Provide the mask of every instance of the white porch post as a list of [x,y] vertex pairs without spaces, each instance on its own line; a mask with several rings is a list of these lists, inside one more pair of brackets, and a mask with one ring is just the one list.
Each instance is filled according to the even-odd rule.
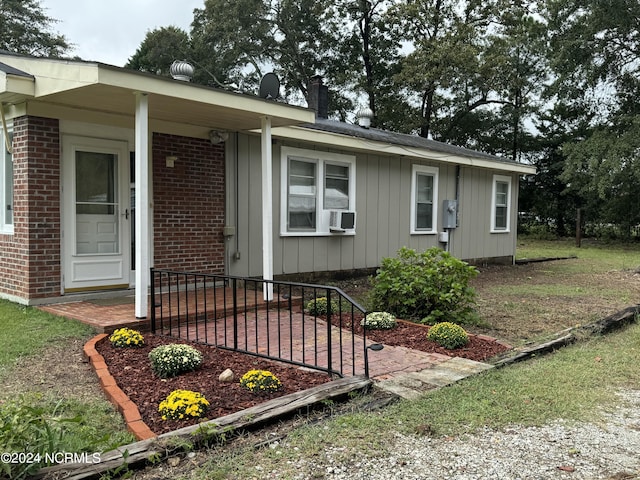
[[135,287],[135,318],[146,318],[148,307],[149,267],[149,260],[150,243],[149,234],[149,207],[150,203],[149,194],[149,140],[148,95],[144,93],[136,93],[135,134],[135,187],[136,191],[135,200],[135,271],[136,282]]
[[[272,191],[272,152],[271,121],[270,117],[266,116],[261,118],[261,145],[262,167],[262,223],[263,257],[263,279],[268,280],[273,280],[273,217],[272,204],[273,200]],[[269,301],[273,299],[273,284],[266,282],[263,286],[264,299]]]

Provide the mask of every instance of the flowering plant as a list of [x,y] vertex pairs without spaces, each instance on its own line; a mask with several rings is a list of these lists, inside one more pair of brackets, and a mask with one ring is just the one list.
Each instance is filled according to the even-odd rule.
[[395,327],[397,323],[394,315],[390,313],[386,312],[373,312],[366,315],[361,321],[361,325],[366,329],[390,329]]
[[173,377],[183,373],[195,370],[201,366],[203,359],[202,353],[192,346],[183,344],[169,344],[154,348],[149,354],[152,369],[159,377],[164,378]]
[[253,392],[272,392],[278,390],[282,385],[279,379],[269,371],[261,370],[250,370],[241,377],[240,382],[241,386]]
[[159,405],[159,412],[163,420],[171,419],[176,420],[180,420],[186,417],[193,417],[198,418],[203,416],[211,405],[201,393],[187,390],[173,390]]
[[144,337],[139,331],[127,328],[121,328],[116,330],[110,335],[109,339],[111,343],[114,347],[133,347],[142,346],[144,343]]

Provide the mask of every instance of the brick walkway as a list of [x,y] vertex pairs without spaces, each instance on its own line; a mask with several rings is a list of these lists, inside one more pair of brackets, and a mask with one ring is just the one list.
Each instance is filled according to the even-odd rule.
[[[236,304],[247,309],[247,313],[241,313],[237,316],[238,348],[250,351],[257,349],[260,353],[298,362],[316,365],[327,369],[330,359],[333,370],[341,370],[345,375],[364,374],[364,340],[357,336],[353,337],[349,331],[328,326],[325,322],[300,312],[300,308],[275,310],[264,310],[264,303],[259,296],[250,295],[237,300]],[[54,314],[76,319],[93,326],[99,331],[109,333],[118,328],[125,326],[150,331],[150,320],[136,320],[133,296],[117,299],[73,302],[39,307]],[[427,353],[400,347],[385,346],[381,351],[368,350],[370,377],[376,380],[384,380],[399,375],[431,368],[451,358],[444,355]],[[186,324],[172,323],[170,332],[168,325],[158,326],[157,333],[170,334],[203,342],[233,345],[234,317],[218,314],[220,318],[207,321],[207,329],[202,322]],[[218,311],[226,311],[230,315],[228,295],[220,289],[216,304]],[[331,350],[327,347],[330,335]],[[257,302],[259,309],[253,309]],[[280,344],[275,340],[281,338]]]

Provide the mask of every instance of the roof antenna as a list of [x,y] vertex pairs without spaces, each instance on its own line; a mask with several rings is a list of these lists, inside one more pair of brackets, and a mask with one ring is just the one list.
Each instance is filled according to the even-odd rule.
[[259,92],[259,97],[269,100],[275,100],[279,97],[280,83],[279,79],[275,74],[271,72],[264,75],[260,81]]

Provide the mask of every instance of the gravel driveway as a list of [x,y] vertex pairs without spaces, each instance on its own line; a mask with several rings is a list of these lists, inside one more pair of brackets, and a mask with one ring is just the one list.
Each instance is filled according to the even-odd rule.
[[[522,480],[607,479],[611,480],[640,479],[640,389],[620,392],[620,404],[615,410],[603,413],[602,419],[590,424],[573,424],[557,422],[541,427],[511,427],[500,431],[484,428],[475,434],[452,438],[412,437],[397,435],[393,449],[397,452],[393,456],[370,459],[350,458],[346,464],[344,460],[350,453],[344,449],[327,449],[319,459],[297,461],[295,468],[299,472],[294,478],[300,480],[314,478],[330,480],[450,480],[472,480],[487,479]],[[277,472],[256,472],[256,478],[280,478]],[[285,443],[272,445],[274,449],[287,448]]]

